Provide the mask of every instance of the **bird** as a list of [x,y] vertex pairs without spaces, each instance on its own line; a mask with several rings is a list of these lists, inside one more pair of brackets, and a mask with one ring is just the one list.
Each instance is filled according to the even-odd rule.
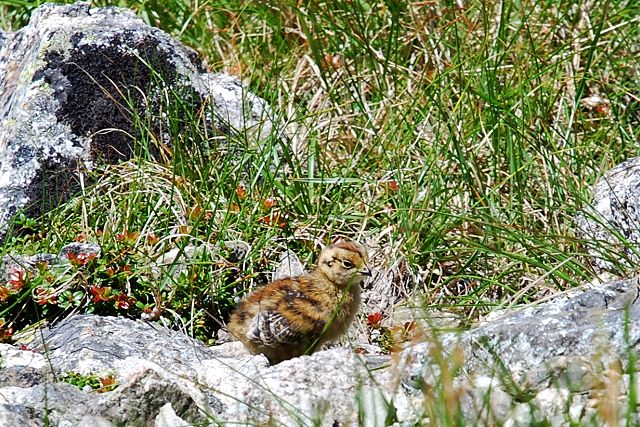
[[371,271],[368,266],[368,256],[364,245],[350,241],[342,241],[327,247],[321,251],[316,267],[308,274],[280,279],[267,284],[250,293],[231,314],[227,327],[229,334],[243,343],[251,354],[264,354],[271,365],[299,356],[312,353],[322,345],[338,338],[346,332],[358,312],[361,302],[361,284],[365,278],[371,276]]

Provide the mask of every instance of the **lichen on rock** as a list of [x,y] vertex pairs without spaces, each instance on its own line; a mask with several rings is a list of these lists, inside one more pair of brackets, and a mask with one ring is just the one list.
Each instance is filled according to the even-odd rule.
[[[241,132],[256,141],[266,138],[274,129],[268,103],[246,90],[238,78],[225,74],[208,74],[194,52],[158,29],[150,27],[128,10],[120,8],[91,8],[87,2],[70,5],[45,4],[35,10],[28,25],[13,33],[2,33],[0,48],[0,232],[5,230],[7,223],[16,212],[23,210],[29,215],[38,215],[58,205],[79,190],[79,176],[99,164],[120,162],[137,154],[134,142],[139,136],[134,124],[134,115],[139,115],[151,124],[162,143],[170,147],[173,141],[162,129],[161,96],[165,91],[182,100],[193,112],[206,106],[206,125],[221,135]],[[160,148],[151,144],[145,148],[151,156],[159,156]]]

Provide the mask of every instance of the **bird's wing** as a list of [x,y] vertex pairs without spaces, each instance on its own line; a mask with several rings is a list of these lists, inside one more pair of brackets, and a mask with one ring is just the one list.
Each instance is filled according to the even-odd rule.
[[280,314],[274,311],[264,311],[257,314],[252,320],[250,324],[246,335],[252,341],[270,347],[277,347],[283,345],[299,343],[305,338],[305,334],[301,331],[297,329],[284,317]]

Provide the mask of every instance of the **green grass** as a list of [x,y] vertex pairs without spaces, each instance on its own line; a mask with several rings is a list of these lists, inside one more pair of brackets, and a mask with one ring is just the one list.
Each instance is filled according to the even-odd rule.
[[[167,243],[162,249],[185,244],[189,238],[215,244],[229,240],[250,242],[252,249],[244,263],[205,276],[215,289],[229,289],[234,282],[261,283],[282,249],[289,246],[310,262],[319,245],[339,236],[364,240],[384,253],[383,263],[397,266],[407,286],[419,290],[426,305],[453,308],[471,318],[495,305],[523,303],[580,284],[594,276],[585,248],[601,248],[623,275],[632,273],[603,242],[580,241],[574,234],[573,215],[589,201],[591,184],[608,168],[636,154],[637,122],[633,101],[637,88],[638,7],[632,2],[608,2],[584,13],[567,2],[472,2],[432,5],[426,3],[341,1],[327,3],[183,2],[93,2],[129,6],[148,23],[161,27],[200,52],[213,71],[227,71],[240,75],[255,93],[269,100],[278,119],[288,124],[288,142],[271,139],[258,146],[239,134],[225,143],[201,131],[199,113],[173,100],[168,107],[173,147],[166,161],[155,165],[137,161],[104,169],[107,174],[96,185],[45,220],[57,225],[42,237],[37,225],[26,235],[42,239],[33,248],[57,248],[82,233],[87,240],[107,244],[106,255],[118,258],[122,249],[107,237],[118,233],[140,233],[131,249],[144,265],[145,237],[151,234]],[[11,30],[24,25],[37,2],[4,1],[0,7],[1,26]],[[137,122],[141,150],[158,139],[141,116]],[[595,94],[610,100],[606,108],[586,108],[580,100]],[[201,282],[190,292],[228,300],[229,293],[211,295]],[[275,227],[264,218],[275,211],[283,227]],[[22,237],[11,240],[4,250],[26,243]],[[263,207],[266,199],[277,201],[274,209]],[[243,187],[247,194],[240,199],[236,189]]]
[[[201,114],[173,100],[168,106],[173,149],[161,163],[138,160],[104,168],[90,177],[98,182],[44,219],[17,221],[4,250],[31,253],[56,250],[77,237],[102,244],[103,255],[92,267],[77,266],[72,279],[52,278],[49,287],[53,293],[65,287],[81,293],[74,309],[122,312],[112,300],[99,307],[91,302],[89,288],[95,285],[134,295],[137,303],[128,313],[161,307],[174,323],[200,339],[210,338],[233,305],[233,298],[248,288],[265,282],[285,247],[296,251],[309,266],[319,246],[341,236],[364,241],[373,247],[379,267],[394,266],[400,285],[410,289],[425,306],[452,310],[471,320],[493,308],[529,303],[591,280],[595,276],[587,250],[596,249],[613,264],[613,274],[627,276],[637,272],[619,249],[603,242],[579,240],[575,235],[574,215],[590,202],[590,188],[607,169],[638,154],[639,5],[634,1],[595,2],[588,11],[582,3],[551,1],[378,2],[358,1],[166,1],[98,1],[93,4],[129,6],[150,25],[158,26],[201,53],[212,71],[228,71],[241,77],[253,92],[269,101],[277,120],[287,123],[287,142],[272,138],[258,145],[239,134],[223,142],[201,131]],[[179,275],[165,274],[158,281],[147,266],[169,249],[205,243],[214,247]],[[25,24],[36,2],[0,1],[0,27],[14,30]],[[225,242],[244,241],[252,246],[246,257],[237,263]],[[141,148],[157,139],[143,118],[138,119]],[[18,307],[32,311],[26,299],[0,314],[10,323]],[[583,98],[598,95],[609,101],[596,109],[583,105]],[[44,317],[69,313],[53,305]],[[42,287],[42,279],[32,278],[31,288]]]

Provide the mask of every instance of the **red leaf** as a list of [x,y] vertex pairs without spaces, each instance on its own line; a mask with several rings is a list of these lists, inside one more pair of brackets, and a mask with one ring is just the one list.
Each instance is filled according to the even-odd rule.
[[8,285],[11,285],[11,288],[16,291],[20,290],[24,286],[25,282],[26,275],[24,270],[16,266],[9,275]]
[[367,316],[367,324],[372,327],[376,328],[381,326],[382,317],[382,313],[378,312],[377,313],[371,314]]
[[83,266],[95,259],[96,255],[95,253],[86,253],[82,252],[78,253],[70,252],[67,255],[69,262],[73,265],[77,267]]
[[277,203],[276,199],[272,197],[269,197],[263,200],[263,207],[268,210],[271,209],[277,205]]
[[247,192],[244,186],[245,185],[239,185],[236,189],[236,193],[238,197],[238,198],[243,199],[247,197]]
[[111,289],[107,287],[102,287],[95,285],[94,285],[90,287],[89,291],[92,296],[92,302],[108,301],[111,299],[110,298],[107,294],[106,296],[107,290]]

